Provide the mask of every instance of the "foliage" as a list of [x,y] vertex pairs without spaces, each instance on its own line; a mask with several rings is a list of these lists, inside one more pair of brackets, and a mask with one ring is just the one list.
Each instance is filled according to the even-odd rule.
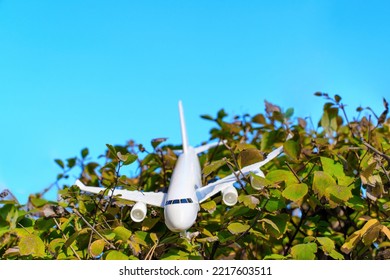
[[[308,125],[308,118],[293,118],[293,109],[283,110],[278,106],[265,101],[265,112],[252,116],[248,115],[236,116],[229,122],[225,110],[220,110],[215,117],[208,115],[200,116],[214,124],[210,132],[210,140],[225,139],[227,144],[200,155],[204,183],[231,173],[231,169],[239,169],[261,159],[275,148],[284,145],[284,154],[263,167],[265,178],[254,175],[239,182],[239,201],[233,208],[222,204],[220,194],[203,203],[196,223],[191,229],[191,239],[183,238],[178,234],[170,232],[165,225],[162,209],[148,207],[148,217],[141,223],[132,222],[129,214],[133,203],[111,195],[114,188],[150,191],[164,191],[169,182],[177,157],[174,151],[176,147],[164,144],[166,139],[162,138],[152,140],[152,151],[147,151],[144,145],[130,141],[124,145],[107,145],[107,151],[97,160],[92,160],[87,149],[82,150],[80,156],[65,160],[55,159],[61,170],[55,183],[60,185],[73,171],[85,184],[104,187],[105,191],[98,195],[83,194],[76,186],[63,185],[59,192],[61,199],[57,202],[46,201],[41,194],[31,195],[27,205],[20,205],[12,200],[1,200],[0,217],[0,259],[259,259],[390,259],[390,202],[389,197],[390,131],[390,121],[387,117],[388,105],[384,99],[384,110],[379,117],[369,108],[357,108],[357,116],[349,121],[339,95],[332,97],[319,91],[316,95],[326,100],[318,126]],[[129,176],[127,165],[138,166],[139,175]],[[286,140],[288,134],[294,135],[290,140]]]

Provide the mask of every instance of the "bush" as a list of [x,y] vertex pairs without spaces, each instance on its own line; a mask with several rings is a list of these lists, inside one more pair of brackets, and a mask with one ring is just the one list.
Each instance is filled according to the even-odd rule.
[[[226,138],[227,144],[208,151],[199,157],[204,173],[203,180],[205,184],[216,177],[223,177],[238,169],[262,159],[268,153],[283,144],[284,154],[263,167],[265,178],[254,175],[239,182],[239,203],[232,207],[222,204],[220,194],[203,203],[196,223],[191,229],[191,239],[183,238],[165,228],[163,209],[148,207],[148,217],[141,223],[134,223],[129,215],[133,203],[111,195],[111,190],[120,186],[128,190],[161,191],[168,185],[177,157],[173,150],[178,147],[165,144],[165,139],[154,139],[152,143],[153,151],[147,151],[143,145],[130,141],[124,145],[107,145],[107,149],[100,159],[93,161],[90,157],[87,149],[83,149],[80,156],[65,160],[55,159],[62,171],[53,185],[60,185],[61,200],[54,202],[46,201],[41,194],[31,195],[27,205],[20,205],[13,200],[2,200],[0,211],[0,255],[2,259],[285,259],[390,259],[390,222],[389,179],[390,121],[387,117],[388,105],[384,99],[384,111],[379,117],[369,108],[357,108],[358,116],[349,121],[339,95],[331,97],[327,93],[314,93],[325,100],[322,117],[316,128],[306,118],[293,118],[293,109],[283,110],[278,106],[265,101],[265,112],[255,115],[235,116],[233,121],[227,121],[227,114],[221,109],[215,117],[208,115],[200,116],[214,124],[210,132],[210,140]],[[81,167],[81,173],[77,175],[85,184],[106,187],[105,195],[93,195],[82,193],[76,186],[62,185],[64,180]],[[126,165],[138,165],[139,176],[126,176]],[[294,135],[290,140],[285,141],[289,134]]]

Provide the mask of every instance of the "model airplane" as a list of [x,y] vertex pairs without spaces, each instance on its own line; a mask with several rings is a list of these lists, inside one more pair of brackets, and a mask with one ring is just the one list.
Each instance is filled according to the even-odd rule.
[[[237,179],[247,175],[251,172],[263,177],[264,175],[260,168],[281,153],[283,148],[282,146],[270,153],[265,160],[242,168],[241,172],[237,172],[205,186],[202,186],[201,179],[201,171],[198,154],[218,145],[219,143],[208,144],[198,147],[191,147],[188,142],[183,110],[181,101],[179,101],[179,110],[181,127],[183,150],[179,157],[175,166],[167,193],[161,192],[147,192],[123,190],[114,190],[114,195],[119,195],[123,199],[136,202],[131,211],[131,217],[134,222],[139,222],[143,221],[147,213],[147,205],[160,207],[164,209],[165,224],[171,231],[185,233],[195,222],[200,208],[199,204],[221,191],[223,202],[229,206],[234,206],[237,202],[238,194],[236,189],[233,185]],[[83,191],[97,194],[104,190],[104,188],[85,186],[81,181],[77,180],[75,184]]]

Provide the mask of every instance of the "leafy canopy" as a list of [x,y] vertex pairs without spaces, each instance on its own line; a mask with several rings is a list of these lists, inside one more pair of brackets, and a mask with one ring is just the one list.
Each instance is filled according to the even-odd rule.
[[[5,192],[0,193],[0,259],[7,259],[192,259],[390,259],[390,222],[389,179],[390,124],[387,101],[384,99],[384,110],[379,116],[370,108],[357,107],[357,115],[349,120],[340,97],[318,92],[314,94],[325,99],[322,116],[316,127],[309,118],[295,118],[292,107],[286,110],[266,101],[265,112],[251,116],[247,114],[230,118],[223,109],[214,116],[203,114],[202,118],[213,123],[209,140],[225,139],[228,143],[201,155],[200,160],[204,173],[204,184],[217,177],[221,178],[236,170],[262,159],[275,148],[284,145],[284,154],[263,167],[264,178],[254,174],[238,183],[239,201],[234,207],[228,207],[222,203],[220,194],[203,203],[189,240],[166,229],[162,209],[149,207],[147,217],[142,223],[134,223],[129,216],[133,203],[111,195],[114,188],[149,191],[163,191],[168,184],[177,159],[174,149],[179,147],[165,144],[166,139],[160,138],[151,141],[152,150],[148,151],[144,145],[130,141],[123,145],[107,145],[107,150],[95,161],[85,147],[78,156],[64,160],[55,159],[61,171],[52,186],[60,186],[58,203],[45,200],[43,194],[32,194],[27,205],[20,205],[14,200],[8,200]],[[71,174],[89,185],[104,187],[105,191],[98,195],[82,194],[77,187],[63,183]],[[139,174],[131,177],[126,166],[138,166]],[[285,141],[290,132],[294,137]]]

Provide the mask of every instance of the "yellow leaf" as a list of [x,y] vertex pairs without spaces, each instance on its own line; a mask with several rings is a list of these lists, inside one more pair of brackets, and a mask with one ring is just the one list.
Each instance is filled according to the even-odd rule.
[[389,228],[383,225],[382,228],[382,232],[386,235],[389,240],[390,240],[390,232]]
[[98,256],[103,252],[105,244],[105,241],[101,239],[93,242],[90,247],[90,252],[93,257],[97,257]]

